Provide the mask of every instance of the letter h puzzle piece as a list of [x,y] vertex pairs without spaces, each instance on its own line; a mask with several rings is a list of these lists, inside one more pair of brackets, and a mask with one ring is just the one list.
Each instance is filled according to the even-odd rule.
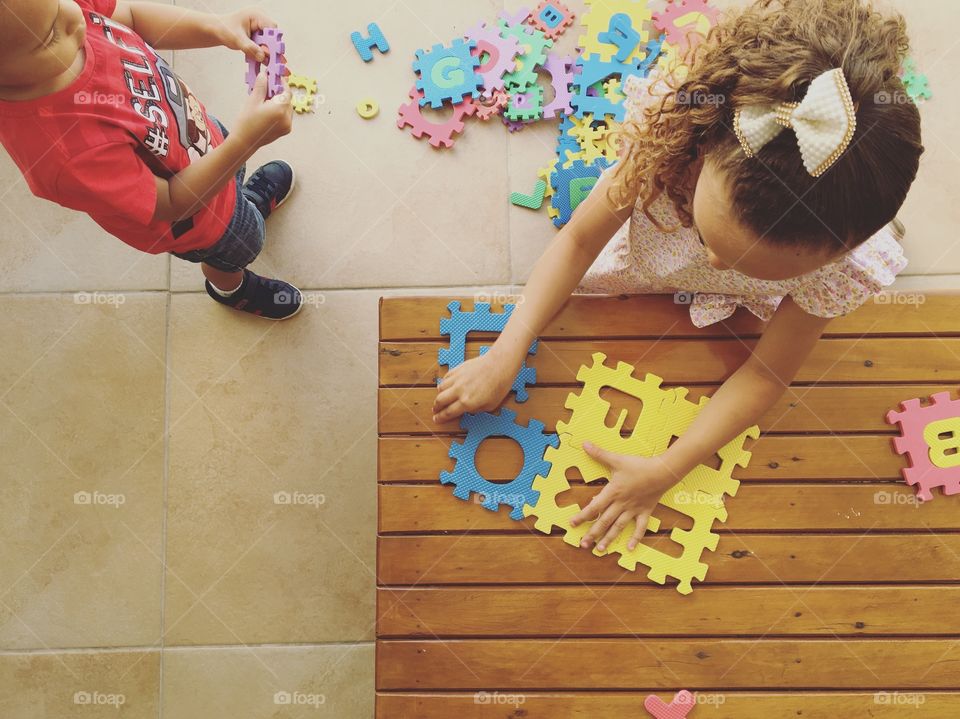
[[351,34],[351,41],[364,62],[370,62],[374,59],[372,49],[376,48],[382,53],[387,53],[390,49],[388,42],[380,28],[376,23],[370,23],[367,28],[368,32],[368,37],[364,38],[360,32],[356,31]]

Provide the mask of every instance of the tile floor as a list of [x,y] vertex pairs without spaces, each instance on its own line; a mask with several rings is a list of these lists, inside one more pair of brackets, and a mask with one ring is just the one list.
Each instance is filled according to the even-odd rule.
[[[277,692],[296,692],[331,716],[353,719],[372,715],[374,586],[377,298],[385,293],[429,293],[447,288],[509,286],[522,282],[553,232],[546,217],[507,206],[507,189],[523,190],[551,155],[555,131],[545,126],[510,137],[500,125],[472,126],[452,153],[439,154],[395,130],[392,113],[414,80],[409,64],[415,48],[443,41],[504,8],[501,0],[357,0],[339,5],[276,0],[268,10],[287,30],[293,69],[318,77],[325,102],[317,115],[297,119],[295,133],[255,157],[284,156],[296,160],[301,184],[296,200],[270,223],[270,244],[257,267],[301,284],[314,302],[294,323],[275,325],[228,314],[201,294],[197,271],[187,264],[139,254],[99,231],[90,221],[33,198],[4,153],[0,157],[0,371],[0,715],[14,719],[97,715],[85,699],[125,717],[307,716],[277,704]],[[924,108],[928,154],[905,212],[911,267],[904,288],[960,288],[960,247],[949,229],[960,225],[960,204],[955,202],[960,152],[949,121],[960,108],[950,70],[960,51],[951,28],[957,12],[952,0],[896,1],[913,28],[918,64],[929,75],[936,98]],[[213,112],[229,123],[242,101],[242,62],[224,50],[174,53],[175,67]],[[387,31],[394,50],[366,67],[345,38],[373,19]],[[351,109],[364,96],[377,97],[384,109],[379,119],[366,124]],[[192,0],[186,4],[221,13],[246,4],[230,0]],[[278,505],[274,495],[296,491],[308,504]]]

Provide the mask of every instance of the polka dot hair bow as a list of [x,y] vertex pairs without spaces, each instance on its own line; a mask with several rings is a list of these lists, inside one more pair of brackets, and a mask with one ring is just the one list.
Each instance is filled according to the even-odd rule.
[[737,110],[734,119],[735,132],[747,156],[752,157],[786,128],[792,128],[796,134],[805,167],[813,177],[820,177],[836,162],[850,144],[856,129],[856,112],[849,88],[841,68],[835,68],[824,73],[812,81],[803,102],[779,103],[746,107]]

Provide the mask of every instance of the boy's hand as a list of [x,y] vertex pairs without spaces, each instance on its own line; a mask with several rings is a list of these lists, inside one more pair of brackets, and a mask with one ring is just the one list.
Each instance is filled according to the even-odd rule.
[[247,145],[256,148],[265,146],[290,133],[292,126],[293,111],[292,96],[288,90],[266,101],[267,85],[267,76],[265,71],[259,74],[253,89],[236,123],[235,131]]
[[590,548],[595,542],[600,551],[605,551],[631,521],[636,521],[636,528],[628,544],[628,549],[633,550],[644,536],[649,519],[658,501],[667,489],[679,482],[681,478],[671,476],[665,471],[661,461],[656,458],[616,455],[585,441],[582,448],[594,459],[608,466],[611,470],[609,483],[591,501],[583,510],[571,519],[571,525],[576,526],[584,522],[596,520],[581,542],[582,548]]
[[278,24],[253,8],[248,8],[221,17],[221,42],[226,47],[243,52],[249,59],[263,62],[268,59],[265,50],[251,39],[252,33],[269,28],[276,28]]
[[510,390],[516,374],[516,368],[493,353],[493,348],[490,353],[467,361],[446,374],[440,384],[433,408],[433,421],[437,424],[442,424],[458,417],[465,413],[475,413],[481,411],[493,411],[500,405]]

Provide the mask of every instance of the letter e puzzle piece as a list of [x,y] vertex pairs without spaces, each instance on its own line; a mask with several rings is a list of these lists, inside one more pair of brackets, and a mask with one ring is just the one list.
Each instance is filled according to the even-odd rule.
[[[472,312],[462,312],[459,301],[452,301],[448,305],[451,317],[440,319],[440,333],[450,338],[448,347],[439,349],[438,364],[451,370],[464,363],[467,337],[471,332],[502,332],[515,308],[512,304],[505,305],[503,312],[497,313],[491,312],[490,304],[477,302]],[[524,362],[511,388],[515,394],[517,403],[525,402],[529,397],[525,386],[536,384],[536,369],[530,367]],[[539,341],[535,339],[528,351],[530,355],[536,354]],[[486,354],[490,347],[481,347],[480,354]]]
[[904,480],[917,488],[917,497],[924,502],[933,499],[932,488],[941,487],[944,495],[960,494],[960,400],[951,400],[949,391],[932,395],[930,404],[922,406],[919,399],[910,399],[901,403],[901,411],[889,411],[885,420],[890,424],[900,424],[901,436],[893,439],[894,450],[900,455],[908,455],[910,466],[902,469]]

